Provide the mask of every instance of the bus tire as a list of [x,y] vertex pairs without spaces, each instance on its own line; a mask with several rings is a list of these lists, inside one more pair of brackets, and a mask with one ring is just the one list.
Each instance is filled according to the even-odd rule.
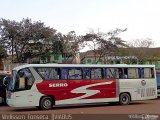
[[53,99],[50,97],[43,97],[40,101],[40,108],[43,110],[47,110],[52,109],[52,108],[54,104]]
[[121,105],[128,105],[131,101],[130,95],[127,93],[122,93],[121,95],[120,93],[119,102]]

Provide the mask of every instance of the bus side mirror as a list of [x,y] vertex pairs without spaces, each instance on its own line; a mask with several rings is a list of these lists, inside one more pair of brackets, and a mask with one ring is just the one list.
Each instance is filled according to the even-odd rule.
[[11,77],[7,76],[6,77],[5,76],[3,80],[3,84],[6,88],[8,86],[10,79],[10,78]]

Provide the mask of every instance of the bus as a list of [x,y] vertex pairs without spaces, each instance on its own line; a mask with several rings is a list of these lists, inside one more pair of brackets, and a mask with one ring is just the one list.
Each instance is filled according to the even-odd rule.
[[52,107],[61,105],[62,106],[74,104],[75,105],[81,104],[96,103],[115,103],[113,102],[119,103],[122,105],[128,105],[131,101],[140,100],[146,100],[153,99],[157,98],[157,85],[155,73],[155,65],[128,65],[124,64],[116,65],[98,65],[92,64],[88,65],[84,64],[28,64],[26,65],[18,66],[12,70],[12,77],[10,78],[10,82],[7,88],[7,104],[12,107],[37,107],[43,109],[43,110],[52,109]]
[[157,92],[159,98],[160,96],[160,70],[156,70],[156,74],[157,82]]

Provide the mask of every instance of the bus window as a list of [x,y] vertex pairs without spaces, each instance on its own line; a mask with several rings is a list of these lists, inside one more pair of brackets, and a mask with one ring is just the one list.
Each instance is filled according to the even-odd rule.
[[45,79],[52,80],[58,80],[59,78],[58,68],[48,68],[47,75],[46,74]]
[[144,78],[145,77],[144,68],[138,68],[138,78]]
[[112,74],[116,77],[113,78],[117,78],[124,79],[128,78],[128,68],[115,68],[114,72],[116,72]]
[[[122,68],[118,68],[118,74],[117,78],[123,78],[124,72],[123,74],[123,69]],[[116,71],[116,73],[117,73],[117,72]]]
[[154,78],[154,72],[153,68],[138,68],[138,72],[139,78]]
[[151,78],[155,78],[155,73],[153,68],[149,68],[151,69]]
[[115,78],[116,74],[115,69],[113,68],[105,68],[104,71],[104,78]]
[[32,74],[28,68],[23,69],[19,70],[17,75],[16,78],[16,89],[19,90],[26,90],[31,89],[32,86],[35,80]]
[[151,69],[149,68],[144,68],[144,78],[151,78]]
[[138,69],[136,68],[128,68],[128,78],[135,79],[133,78],[138,78]]
[[18,83],[17,88],[18,89],[24,89],[25,87],[25,79],[24,72],[25,71],[22,70],[18,71],[17,78],[17,85]]
[[44,68],[39,67],[34,69],[38,72],[37,73],[43,78],[41,79],[45,79],[45,76],[47,76],[47,72],[48,68],[46,67],[47,68],[43,67]]
[[102,72],[101,68],[92,68],[91,71],[91,79],[102,79]]
[[62,68],[61,71],[61,75],[62,79],[68,79],[68,68]]
[[82,79],[82,72],[81,68],[69,68],[68,75],[68,79]]
[[89,68],[84,68],[83,71],[83,79],[90,79],[91,77],[91,69]]
[[32,86],[35,80],[31,72],[27,67],[25,70],[24,68],[24,73],[26,81],[26,89],[30,89]]
[[60,74],[59,70],[60,72],[59,68],[35,68],[35,69],[44,80],[55,80],[60,79]]
[[125,79],[128,78],[128,68],[124,68],[124,77]]
[[92,68],[91,71],[91,79],[102,79],[102,72],[101,68]]

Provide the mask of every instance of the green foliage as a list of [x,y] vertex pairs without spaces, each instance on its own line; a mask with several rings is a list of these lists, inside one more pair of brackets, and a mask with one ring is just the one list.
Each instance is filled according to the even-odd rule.
[[[45,26],[43,22],[39,21],[34,21],[34,23],[31,19],[28,18],[24,19],[23,19],[19,22],[3,19],[0,20],[0,31],[1,39],[5,44],[6,48],[12,52],[12,55],[15,54],[18,62],[25,62],[26,59],[26,53],[32,52],[32,56],[29,57],[36,56],[38,53],[43,53],[47,48],[48,50],[50,46],[50,39],[56,32],[56,30],[52,28],[48,27]],[[42,43],[40,47],[44,49],[38,49],[37,51],[36,47],[38,43]],[[27,56],[28,57],[30,56]]]
[[[94,52],[95,60],[96,61],[98,61],[98,63],[101,58],[104,58],[104,63],[108,62],[107,61],[106,58],[108,58],[110,56],[115,56],[117,54],[120,47],[128,47],[126,43],[126,41],[122,40],[118,35],[121,33],[126,31],[128,29],[116,29],[112,31],[110,31],[107,33],[91,33],[87,34],[84,36],[83,37],[83,42],[91,42],[93,43],[92,47],[90,44],[91,43],[87,44],[85,44],[91,46],[90,49],[91,47]],[[96,58],[97,56],[98,54],[98,58]]]
[[7,51],[6,51],[4,46],[0,41],[0,58],[3,58],[7,56]]

